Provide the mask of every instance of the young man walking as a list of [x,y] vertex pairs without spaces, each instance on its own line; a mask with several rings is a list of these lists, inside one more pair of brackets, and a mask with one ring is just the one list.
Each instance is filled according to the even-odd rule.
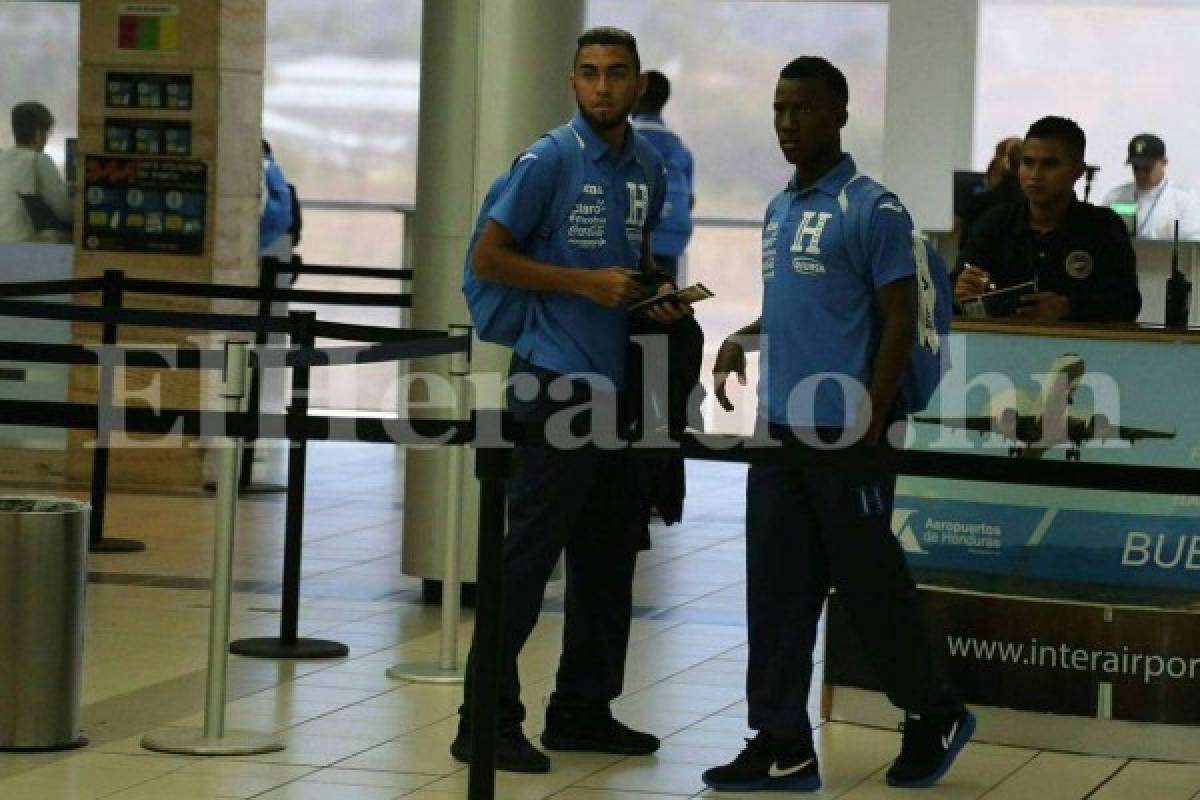
[[[714,365],[715,390],[722,407],[732,410],[724,385],[731,372],[745,382],[745,340],[761,344],[763,372],[759,387],[760,431],[777,440],[819,441],[830,447],[862,438],[877,443],[895,417],[893,409],[915,338],[917,307],[912,221],[896,196],[858,172],[851,157],[841,150],[840,132],[847,120],[848,87],[842,72],[822,58],[800,57],[782,69],[773,100],[778,146],[795,171],[789,186],[772,201],[765,218],[762,247],[764,290],[762,317],[724,341]],[[710,788],[727,791],[814,791],[822,785],[807,707],[818,622],[830,589],[834,587],[891,701],[905,712],[902,751],[886,774],[889,785],[905,787],[930,786],[943,775],[974,730],[974,719],[946,684],[927,645],[915,587],[890,526],[895,476],[870,469],[845,470],[775,463],[750,466],[747,490],[748,703],[750,727],[758,733],[731,763],[707,770],[702,777]]]

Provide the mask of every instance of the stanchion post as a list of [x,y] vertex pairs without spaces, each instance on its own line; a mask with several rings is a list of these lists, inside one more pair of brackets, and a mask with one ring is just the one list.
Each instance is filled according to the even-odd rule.
[[[460,547],[461,541],[464,446],[451,446],[447,455],[448,468],[446,501],[446,522],[443,534],[443,559],[441,607],[440,651],[438,663],[417,662],[396,664],[385,672],[389,678],[424,683],[452,684],[463,682],[465,672],[458,662],[458,633],[461,609]],[[468,389],[466,378],[470,373],[470,348],[463,352],[452,354],[449,372],[455,399],[455,419],[466,419],[468,404]],[[471,336],[472,327],[465,325],[451,324],[449,328],[449,337]]]
[[[226,681],[231,605],[234,541],[236,530],[238,468],[241,439],[226,436],[221,443],[216,503],[217,507],[211,599],[208,670],[204,722],[202,729],[169,729],[147,735],[142,741],[143,748],[160,752],[199,755],[245,755],[272,752],[284,749],[283,743],[275,736],[243,731],[226,731],[225,726]],[[246,342],[232,341],[225,344],[224,396],[226,413],[239,413],[244,395],[248,357]]]
[[[260,293],[257,314],[259,320],[266,320],[270,318],[273,295],[277,279],[277,259],[270,257],[265,257],[260,260],[259,289]],[[239,489],[244,491],[250,488],[252,480],[255,440],[249,436],[244,443],[239,480]],[[248,412],[257,416],[260,412],[262,375],[261,367],[257,367],[252,370],[247,403]],[[269,334],[265,327],[255,332],[255,347],[260,351],[268,342]]]
[[468,800],[493,800],[495,786],[495,751],[501,656],[502,555],[505,520],[505,487],[510,455],[508,449],[479,447],[476,451],[476,475],[480,482],[477,582],[473,664],[471,748],[468,783]]
[[[280,272],[280,262],[274,257],[265,257],[260,261],[259,289],[260,293],[257,318],[264,323],[272,318],[273,305]],[[253,470],[255,451],[255,438],[247,438],[242,455],[239,488],[243,493],[281,493],[286,491],[286,487],[281,485],[253,482]],[[258,418],[261,408],[262,387],[265,377],[262,366],[256,366],[252,371],[247,403],[247,410]],[[256,332],[255,339],[256,350],[261,353],[269,344],[270,334],[265,325]]]
[[[97,366],[97,424],[93,455],[90,503],[92,508],[89,525],[89,551],[100,553],[124,553],[145,551],[145,544],[138,540],[122,538],[104,538],[104,530],[110,451],[111,432],[107,424],[111,418],[115,391],[116,368],[110,357],[118,340],[118,325],[114,322],[103,322],[101,339],[102,353]],[[124,273],[118,270],[107,270],[103,273],[102,306],[105,310],[118,311],[123,307]]]
[[[279,272],[279,261],[272,257],[262,257],[260,261],[258,306],[256,314],[258,320],[265,322],[271,318],[274,293]],[[283,493],[287,488],[281,485],[257,483],[253,482],[253,468],[256,436],[250,434],[244,439],[239,476],[239,490],[243,493]],[[247,411],[257,418],[260,412],[263,374],[261,365],[252,369],[246,403]],[[264,325],[255,334],[255,348],[260,354],[269,341],[269,332]],[[215,491],[215,482],[205,484],[205,491]]]
[[[334,641],[298,637],[298,624],[301,575],[307,442],[305,430],[309,406],[310,366],[298,365],[292,368],[292,395],[287,411],[289,434],[289,448],[280,636],[242,639],[231,643],[230,652],[251,657],[308,659],[345,657],[349,651],[347,645]],[[292,343],[301,351],[311,351],[315,344],[316,313],[310,312],[290,312],[289,317]]]

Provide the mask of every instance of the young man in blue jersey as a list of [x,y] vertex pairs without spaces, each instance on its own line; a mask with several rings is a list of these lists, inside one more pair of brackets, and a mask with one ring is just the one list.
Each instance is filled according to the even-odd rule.
[[[768,207],[763,234],[763,315],[722,343],[714,368],[715,390],[722,407],[732,410],[724,385],[731,372],[745,383],[745,349],[762,348],[759,423],[774,440],[798,440],[831,448],[863,439],[877,443],[895,419],[896,396],[913,346],[917,304],[911,218],[894,195],[857,171],[852,158],[841,150],[840,132],[847,120],[848,87],[842,72],[822,58],[800,57],[782,69],[774,96],[774,118],[779,147],[796,172],[788,186]],[[724,791],[782,790],[813,791],[821,786],[807,705],[818,621],[832,586],[892,702],[905,711],[902,751],[886,774],[890,786],[929,787],[943,775],[974,730],[974,719],[948,687],[927,643],[916,591],[903,554],[890,529],[894,476],[873,470],[756,463],[749,470],[747,493],[748,702],[750,727],[758,732],[733,762],[704,772],[706,785]]]
[[635,129],[653,145],[663,158],[667,169],[667,192],[661,222],[653,238],[653,254],[657,267],[678,283],[678,264],[685,251],[693,230],[691,211],[695,202],[693,186],[694,164],[692,154],[680,137],[666,126],[662,116],[662,111],[670,96],[670,82],[664,74],[654,69],[645,72],[646,88],[639,100],[632,119]]
[[[551,447],[516,446],[508,484],[508,532],[504,546],[499,718],[496,768],[520,772],[546,772],[551,761],[525,738],[516,658],[537,621],[549,575],[565,549],[566,585],[563,649],[541,741],[547,749],[648,755],[660,746],[657,737],[630,729],[611,716],[610,704],[621,692],[632,609],[632,583],[645,509],[632,485],[628,454],[594,445],[554,444],[554,421],[571,421],[571,435],[583,437],[589,428],[612,427],[624,386],[630,303],[648,293],[637,268],[653,266],[649,236],[659,222],[665,189],[663,164],[651,146],[633,131],[627,120],[642,86],[635,37],[615,28],[597,28],[581,35],[570,78],[579,110],[569,124],[569,136],[544,136],[519,156],[493,205],[474,251],[473,266],[476,277],[535,293],[514,350],[506,402],[517,423],[544,428]],[[474,652],[471,654],[458,734],[450,751],[459,761],[469,761]],[[553,220],[559,185],[578,173],[583,185],[567,187],[577,197],[566,221]],[[689,312],[685,307],[667,304],[648,315],[667,324]]]

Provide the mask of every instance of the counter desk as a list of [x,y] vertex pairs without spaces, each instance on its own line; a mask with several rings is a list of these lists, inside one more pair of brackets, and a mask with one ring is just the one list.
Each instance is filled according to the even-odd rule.
[[[0,477],[7,481],[36,482],[62,479],[66,454],[67,434],[65,429],[9,425],[0,425]],[[73,249],[70,244],[0,242],[0,282],[72,280]],[[67,402],[70,370],[66,365],[0,361],[0,398],[30,401]],[[72,340],[71,323],[64,321],[30,319],[0,316],[0,338],[6,340],[69,345]],[[56,302],[72,302],[69,295],[38,298]]]
[[[932,645],[968,704],[979,711],[981,741],[1104,754],[1200,762],[1200,573],[1200,330],[1168,331],[1152,326],[1080,326],[989,322],[959,322],[948,340],[953,363],[929,409],[908,427],[906,446],[914,449],[1060,461],[1068,471],[1073,461],[1197,468],[1196,494],[1183,496],[1061,488],[902,476],[898,481],[892,526],[919,583]],[[881,695],[834,594],[827,622],[825,711],[833,718],[894,727],[900,716]]]

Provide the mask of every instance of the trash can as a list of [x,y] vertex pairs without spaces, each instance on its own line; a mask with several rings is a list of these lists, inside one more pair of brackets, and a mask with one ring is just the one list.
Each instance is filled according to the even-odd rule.
[[38,751],[68,749],[88,744],[80,730],[80,712],[88,521],[90,509],[86,503],[62,498],[0,496],[0,751]]

